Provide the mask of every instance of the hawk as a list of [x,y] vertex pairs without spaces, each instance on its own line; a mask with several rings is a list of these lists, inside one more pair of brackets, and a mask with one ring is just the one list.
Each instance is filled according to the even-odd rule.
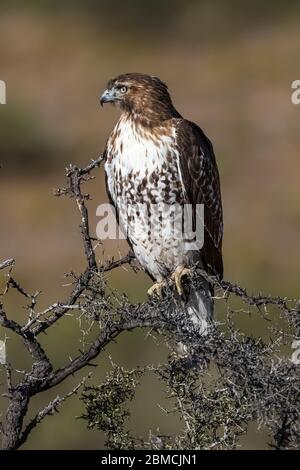
[[[202,288],[196,291],[192,287],[187,296],[182,286],[181,280],[195,263],[208,272],[222,279],[223,273],[222,250],[223,222],[219,174],[212,144],[201,129],[195,124],[183,118],[174,107],[166,84],[156,77],[138,73],[125,73],[109,81],[107,87],[100,99],[101,105],[109,102],[118,105],[121,110],[121,115],[107,142],[105,153],[105,171],[107,192],[116,212],[117,219],[121,227],[126,227],[126,237],[138,261],[156,283],[148,290],[148,294],[161,293],[162,287],[173,280],[186,311],[190,314],[192,319],[204,333],[213,312],[212,287],[203,279]],[[204,242],[200,248],[196,248],[183,237],[152,237],[152,230],[156,223],[162,225],[166,223],[173,205],[189,205],[193,228],[197,220],[197,208],[200,203],[204,206],[203,228]],[[154,226],[149,226],[149,221],[140,210],[141,204],[149,215],[154,214]],[[155,213],[155,207],[162,204],[165,212]]]

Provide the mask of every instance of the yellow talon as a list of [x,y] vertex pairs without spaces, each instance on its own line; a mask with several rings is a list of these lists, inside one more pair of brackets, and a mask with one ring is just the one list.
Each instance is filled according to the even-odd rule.
[[161,297],[162,297],[162,292],[163,288],[167,286],[167,284],[168,284],[166,280],[163,280],[154,284],[149,288],[147,292],[149,296],[151,296],[155,295]]
[[171,277],[171,278],[175,283],[176,289],[179,295],[182,296],[184,295],[184,290],[182,286],[182,277],[192,273],[192,270],[189,268],[184,267],[186,266],[180,265],[179,265],[173,273]]

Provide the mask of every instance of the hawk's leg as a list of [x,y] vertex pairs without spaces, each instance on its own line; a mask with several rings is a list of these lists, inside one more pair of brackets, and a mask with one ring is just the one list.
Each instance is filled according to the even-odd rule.
[[175,282],[176,289],[179,295],[182,296],[184,295],[184,290],[182,284],[182,279],[183,277],[192,273],[192,269],[188,268],[187,268],[183,265],[179,265],[175,270],[171,276],[171,280]]
[[164,280],[161,281],[154,284],[149,288],[147,292],[149,296],[157,295],[157,296],[161,297],[163,288],[167,286],[168,285],[168,281],[164,279]]

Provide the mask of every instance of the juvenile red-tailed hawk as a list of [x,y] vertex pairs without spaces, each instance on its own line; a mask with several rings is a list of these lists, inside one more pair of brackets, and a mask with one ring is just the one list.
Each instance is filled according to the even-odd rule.
[[[101,104],[111,102],[120,106],[121,116],[110,136],[105,151],[105,168],[107,189],[110,199],[115,207],[119,224],[127,227],[127,239],[133,250],[137,259],[156,284],[150,289],[149,293],[160,291],[161,287],[172,278],[175,282],[178,293],[183,297],[181,278],[194,263],[198,263],[209,273],[222,277],[223,273],[222,250],[223,222],[219,175],[212,145],[202,130],[195,124],[183,118],[174,107],[167,87],[159,78],[137,73],[127,73],[110,80],[101,98]],[[155,212],[154,208],[161,203],[163,207],[182,206],[188,203],[192,208],[192,219],[195,227],[197,204],[204,204],[204,242],[203,247],[195,250],[184,237],[169,237],[161,238],[153,237],[153,228],[140,212],[139,205],[147,208],[148,216]],[[212,317],[213,305],[210,286],[203,280],[203,288],[198,291],[190,291],[184,307],[204,332],[208,319]],[[163,224],[171,214],[165,208],[165,212],[156,214],[154,218],[158,224]],[[127,207],[137,207],[134,213]]]

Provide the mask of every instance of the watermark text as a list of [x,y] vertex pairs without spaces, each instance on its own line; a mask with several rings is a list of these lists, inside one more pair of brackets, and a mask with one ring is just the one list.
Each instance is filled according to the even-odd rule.
[[300,103],[300,80],[294,80],[292,83],[291,88],[294,90],[291,96],[291,100],[294,105],[299,105]]
[[130,204],[125,198],[119,198],[116,205],[118,208],[118,218],[116,215],[114,206],[110,204],[103,204],[99,205],[96,211],[96,215],[102,219],[97,223],[96,232],[98,239],[103,240],[109,239],[112,240],[129,238],[137,242],[145,240],[152,242],[160,243],[164,241],[177,240],[182,240],[186,246],[186,250],[198,250],[203,247],[204,239],[204,204],[198,204],[194,207],[190,204],[172,204],[160,203],[156,204],[134,203]]
[[6,345],[5,341],[0,340],[0,364],[4,365],[5,363],[6,365]]
[[6,83],[2,80],[0,80],[0,104],[6,104]]

